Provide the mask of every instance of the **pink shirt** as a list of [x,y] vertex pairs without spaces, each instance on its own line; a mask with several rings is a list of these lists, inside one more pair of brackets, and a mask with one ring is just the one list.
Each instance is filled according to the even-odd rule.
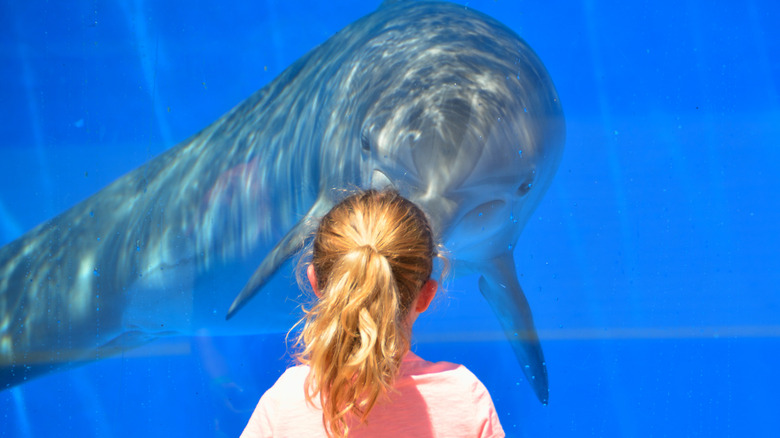
[[[410,352],[404,358],[395,387],[398,391],[389,394],[389,399],[379,399],[367,418],[367,423],[351,429],[349,437],[395,438],[402,437],[505,437],[488,391],[475,375],[463,366],[446,362],[430,363]],[[287,370],[261,398],[241,438],[268,437],[326,437],[322,421],[322,411],[306,403],[303,389],[304,381],[309,372],[309,366],[296,366]]]

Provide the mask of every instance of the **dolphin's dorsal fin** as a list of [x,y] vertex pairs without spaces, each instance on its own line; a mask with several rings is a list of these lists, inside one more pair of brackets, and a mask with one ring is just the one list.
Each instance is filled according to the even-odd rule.
[[513,256],[510,251],[480,265],[482,276],[479,280],[479,288],[498,318],[506,336],[512,347],[526,377],[538,398],[544,404],[548,404],[548,380],[545,362],[534,324],[530,308],[518,281]]
[[378,9],[381,9],[385,7],[391,6],[391,5],[403,3],[417,1],[415,0],[383,0]]
[[322,216],[331,208],[332,202],[321,196],[314,204],[304,217],[282,238],[263,260],[231,305],[225,319],[231,319],[251,298],[255,296],[270,279],[279,267],[304,245],[307,238],[314,229],[314,219]]

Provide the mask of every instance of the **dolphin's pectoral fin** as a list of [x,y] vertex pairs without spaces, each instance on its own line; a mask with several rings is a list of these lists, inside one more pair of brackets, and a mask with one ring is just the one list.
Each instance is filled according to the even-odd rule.
[[539,399],[543,404],[547,404],[548,398],[548,380],[546,366],[542,351],[534,325],[530,307],[518,282],[513,258],[511,253],[507,253],[492,260],[482,268],[483,275],[479,280],[479,288],[497,316],[521,366],[524,373]]
[[311,219],[319,217],[329,210],[331,203],[323,198],[320,198],[300,221],[285,235],[267,255],[238,295],[234,300],[227,313],[226,319],[233,317],[251,298],[255,296],[268,281],[278,268],[298,250],[303,246],[307,237],[311,232],[314,225]]

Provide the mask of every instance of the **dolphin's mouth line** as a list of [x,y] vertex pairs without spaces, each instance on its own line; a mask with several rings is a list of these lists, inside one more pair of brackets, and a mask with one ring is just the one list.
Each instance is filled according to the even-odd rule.
[[[486,257],[493,257],[513,250],[516,243],[514,237],[516,233],[506,231],[516,226],[518,220],[509,208],[509,202],[502,199],[494,199],[494,200],[483,203],[467,211],[452,221],[452,224],[446,230],[442,230],[443,236],[447,236],[447,240],[441,243],[450,251],[465,254],[474,253],[474,259],[482,259]],[[473,250],[480,247],[479,251]]]

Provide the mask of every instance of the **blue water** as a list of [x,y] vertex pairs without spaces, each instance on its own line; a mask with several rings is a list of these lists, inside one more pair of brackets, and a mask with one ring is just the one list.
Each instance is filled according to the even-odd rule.
[[[451,282],[431,313],[421,319],[415,348],[424,358],[464,363],[486,382],[509,436],[774,436],[780,429],[777,366],[780,361],[780,244],[777,176],[780,172],[780,35],[778,6],[772,1],[546,1],[475,0],[463,3],[502,20],[531,44],[545,63],[558,88],[567,117],[567,146],[557,177],[520,239],[515,256],[545,352],[550,380],[550,405],[538,404],[472,276]],[[138,1],[3,2],[0,6],[0,97],[0,245],[8,242],[202,128],[268,82],[294,60],[350,22],[376,8],[377,1],[142,2]],[[0,436],[238,436],[257,399],[287,365],[283,335],[213,337],[169,338],[65,373],[52,374],[0,394]]]

